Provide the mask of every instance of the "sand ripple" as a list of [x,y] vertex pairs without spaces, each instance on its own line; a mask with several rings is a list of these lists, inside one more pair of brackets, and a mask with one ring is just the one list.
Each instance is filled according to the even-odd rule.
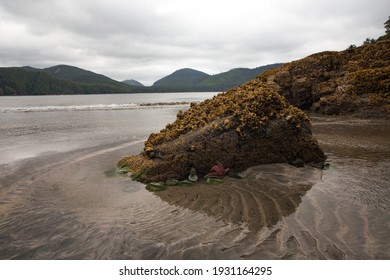
[[285,164],[272,164],[253,167],[247,170],[248,178],[242,180],[226,177],[222,185],[208,185],[204,183],[197,184],[193,187],[184,188],[175,186],[170,188],[166,191],[157,193],[160,198],[169,203],[190,209],[194,211],[199,211],[208,215],[227,222],[238,223],[245,223],[251,231],[257,231],[264,227],[270,227],[276,224],[283,216],[287,216],[293,213],[298,207],[301,202],[301,199],[312,186],[315,183],[321,180],[322,171],[311,167],[298,168]]

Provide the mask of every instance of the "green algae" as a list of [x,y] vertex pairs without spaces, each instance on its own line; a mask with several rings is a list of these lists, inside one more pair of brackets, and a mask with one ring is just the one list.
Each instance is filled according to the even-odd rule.
[[205,180],[206,183],[210,185],[215,185],[223,183],[223,180],[219,178],[215,177],[206,177]]
[[157,192],[166,190],[167,188],[164,184],[156,182],[152,182],[148,184],[145,187],[145,189],[151,192]]
[[187,180],[181,180],[183,181],[179,181],[179,186],[184,187],[190,187],[194,186],[194,182]]
[[108,177],[114,177],[118,175],[119,175],[123,176],[127,174],[127,171],[126,170],[119,167],[114,167],[116,168],[113,168],[104,172],[105,176]]
[[167,179],[165,183],[167,186],[174,186],[179,184],[179,180],[170,178],[171,179]]

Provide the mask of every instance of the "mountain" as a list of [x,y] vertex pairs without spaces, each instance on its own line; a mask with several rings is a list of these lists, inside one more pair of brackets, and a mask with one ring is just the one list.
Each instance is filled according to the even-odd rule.
[[178,88],[184,88],[182,89],[192,88],[196,87],[199,83],[211,76],[200,71],[188,68],[184,68],[176,71],[169,75],[157,81],[153,85],[153,87],[157,87]]
[[32,72],[42,72],[42,69],[35,68],[30,66],[26,66],[22,67],[19,67],[27,71]]
[[211,90],[215,89],[216,90],[226,90],[240,85],[250,80],[254,79],[254,78],[267,70],[279,67],[283,64],[278,63],[277,64],[273,64],[262,66],[255,68],[251,69],[247,68],[236,68],[219,74],[213,75],[203,81],[198,85],[201,87],[208,88]]
[[[22,68],[28,71],[32,71],[34,72],[39,71],[44,72],[55,78],[63,80],[70,81],[78,83],[91,85],[92,84],[97,85],[101,85],[114,87],[121,90],[119,91],[129,92],[129,86],[144,86],[137,81],[133,80],[127,80],[123,82],[119,82],[101,74],[98,74],[91,71],[82,69],[74,66],[64,65],[57,65],[49,68],[39,69],[27,66]],[[132,88],[130,91],[133,92]]]
[[220,74],[212,75],[193,69],[188,68],[180,69],[165,77],[157,81],[151,86],[144,86],[136,80],[127,80],[122,82],[116,81],[103,75],[99,74],[73,66],[65,65],[59,65],[42,69],[34,68],[29,66],[0,68],[0,95],[35,95],[58,94],[90,94],[113,93],[157,92],[161,92],[224,91],[230,88],[238,86],[247,81],[252,79],[266,70],[280,66],[282,64],[272,64],[251,69],[245,68],[236,68]]
[[240,85],[254,78],[267,70],[279,67],[283,64],[277,63],[279,64],[272,64],[251,69],[247,68],[237,68],[215,75],[210,75],[200,71],[188,68],[180,69],[165,77],[155,82],[152,87],[156,90],[161,89],[159,90],[182,91],[223,91]]
[[124,83],[128,85],[135,86],[141,86],[143,87],[144,85],[138,81],[133,79],[129,79],[131,80],[125,80],[121,82]]
[[72,82],[56,79],[38,69],[27,67],[11,67],[7,68],[0,68],[0,95],[30,95],[53,94],[60,94],[67,93],[72,94],[83,93],[82,87]]
[[105,85],[109,85],[125,89],[128,87],[124,87],[123,83],[114,80],[101,74],[94,73],[94,72],[82,69],[77,67],[66,65],[59,65],[47,68],[41,70],[46,73],[53,77],[64,80],[80,83],[88,84]]
[[113,93],[128,93],[141,91],[136,87],[124,84],[120,82],[111,79],[103,75],[71,66],[63,65],[59,65],[48,68],[40,69],[27,66],[23,67],[16,67],[0,68],[0,95],[36,95],[59,94],[90,94]]

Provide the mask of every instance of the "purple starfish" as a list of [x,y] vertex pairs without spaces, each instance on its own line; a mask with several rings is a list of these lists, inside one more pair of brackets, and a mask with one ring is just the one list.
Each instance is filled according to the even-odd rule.
[[225,176],[225,175],[229,173],[229,168],[225,169],[221,163],[222,162],[217,161],[215,166],[213,166],[210,170],[210,171],[207,175],[207,176],[212,177],[217,177],[221,178]]

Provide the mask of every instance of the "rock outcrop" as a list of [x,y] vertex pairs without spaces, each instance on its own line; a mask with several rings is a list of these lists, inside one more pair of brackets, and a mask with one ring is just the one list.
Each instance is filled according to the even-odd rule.
[[390,118],[390,40],[369,44],[358,47],[353,47],[341,52],[323,52],[311,55],[302,59],[288,63],[279,68],[268,71],[257,77],[255,81],[267,83],[294,105],[302,109],[326,115],[353,115],[361,117],[369,117]]
[[119,162],[120,166],[133,174],[133,178],[142,182],[164,182],[170,179],[176,179],[180,180],[188,178],[190,172],[196,171],[199,178],[208,173],[213,165],[218,161],[232,172],[243,170],[254,165],[285,162],[297,165],[308,163],[322,165],[325,159],[325,155],[312,135],[310,121],[304,112],[289,103],[285,98],[281,96],[270,86],[258,80],[253,80],[239,87],[220,94],[198,104],[192,104],[186,112],[179,111],[176,120],[158,133],[151,134],[145,144],[144,150],[138,155],[126,157]]

